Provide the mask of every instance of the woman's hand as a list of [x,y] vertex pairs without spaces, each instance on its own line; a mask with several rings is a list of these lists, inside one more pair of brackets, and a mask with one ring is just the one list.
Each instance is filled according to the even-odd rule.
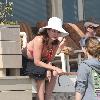
[[53,71],[53,76],[58,76],[58,72],[57,71]]
[[64,73],[63,70],[57,67],[56,66],[55,70],[58,74],[59,75],[63,73]]

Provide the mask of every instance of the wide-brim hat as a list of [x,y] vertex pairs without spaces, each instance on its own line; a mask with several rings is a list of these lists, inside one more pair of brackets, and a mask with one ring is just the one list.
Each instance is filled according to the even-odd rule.
[[96,24],[92,22],[85,22],[84,27],[86,27],[86,28],[90,26],[92,26],[96,28],[100,25],[98,24]]
[[48,25],[39,29],[39,32],[43,32],[45,28],[46,29],[49,28],[54,29],[60,32],[61,32],[62,37],[63,36],[67,36],[69,33],[65,31],[62,27],[62,23],[61,19],[60,19],[57,17],[53,17],[49,19],[48,24]]

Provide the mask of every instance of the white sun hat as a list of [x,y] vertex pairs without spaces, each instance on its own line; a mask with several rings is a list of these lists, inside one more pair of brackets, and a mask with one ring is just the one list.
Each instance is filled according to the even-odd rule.
[[65,36],[69,34],[69,33],[65,31],[62,27],[62,23],[61,19],[60,19],[57,17],[53,17],[49,19],[48,24],[48,25],[39,29],[39,32],[43,32],[45,30],[43,29],[49,28],[54,29],[60,32],[61,32],[62,36]]

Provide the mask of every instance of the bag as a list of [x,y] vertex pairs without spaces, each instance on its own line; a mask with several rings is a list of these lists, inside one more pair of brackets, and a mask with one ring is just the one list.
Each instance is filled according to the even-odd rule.
[[93,80],[94,92],[94,96],[99,98],[100,100],[100,74],[98,72],[85,62],[82,63],[84,63],[88,65],[88,66],[92,68],[92,73],[91,71]]

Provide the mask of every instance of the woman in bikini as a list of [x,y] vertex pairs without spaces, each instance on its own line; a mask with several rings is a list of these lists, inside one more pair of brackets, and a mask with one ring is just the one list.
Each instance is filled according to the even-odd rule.
[[[36,80],[37,92],[37,94],[38,100],[50,100],[52,93],[52,92],[54,88],[57,76],[58,75],[63,73],[63,70],[55,66],[50,63],[53,59],[60,44],[61,37],[63,39],[64,36],[68,35],[68,31],[67,33],[62,27],[62,23],[61,19],[60,19],[56,17],[53,17],[49,19],[48,24],[48,25],[39,29],[39,33],[34,37],[34,39],[27,44],[27,56],[30,61],[28,62],[26,72],[28,74],[34,79]],[[64,47],[62,46],[61,46],[62,48]],[[46,80],[47,79],[49,80]]]

